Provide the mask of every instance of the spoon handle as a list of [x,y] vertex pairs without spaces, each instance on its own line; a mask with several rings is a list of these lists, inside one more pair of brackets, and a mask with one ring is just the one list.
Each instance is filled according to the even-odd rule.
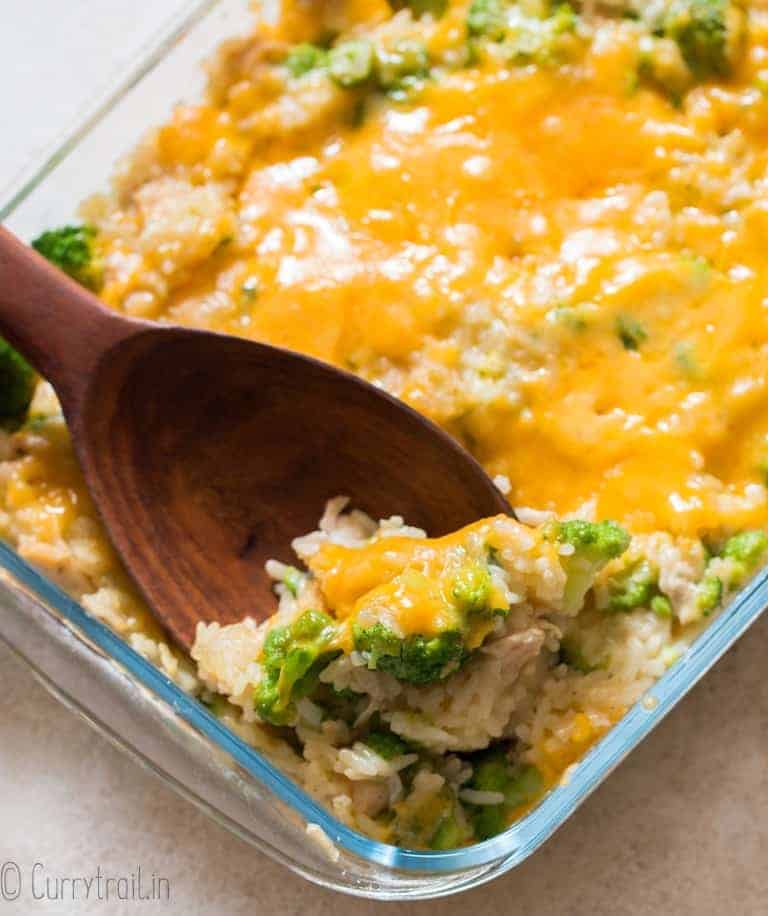
[[102,355],[120,340],[135,333],[134,322],[105,308],[95,296],[69,278],[0,225],[0,334],[19,350],[40,373],[52,383],[65,407],[74,408],[84,390],[85,380]]

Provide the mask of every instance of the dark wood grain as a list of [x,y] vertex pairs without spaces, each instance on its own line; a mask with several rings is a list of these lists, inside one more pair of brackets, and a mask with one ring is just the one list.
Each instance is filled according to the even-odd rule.
[[376,518],[398,514],[438,536],[486,515],[510,510],[505,500],[475,460],[444,432],[400,402],[354,376],[300,354],[228,336],[131,320],[105,309],[95,297],[68,279],[4,230],[0,229],[0,331],[51,381],[60,397],[86,480],[112,540],[159,620],[182,646],[191,646],[198,621],[236,622],[248,616],[263,620],[276,605],[264,564],[269,557],[290,561],[292,538],[313,529],[327,499],[343,493]]

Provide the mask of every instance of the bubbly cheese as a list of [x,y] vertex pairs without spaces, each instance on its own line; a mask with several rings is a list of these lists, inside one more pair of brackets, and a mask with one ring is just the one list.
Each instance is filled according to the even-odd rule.
[[[431,634],[463,626],[458,619],[452,594],[457,574],[469,564],[480,563],[485,566],[495,526],[513,525],[501,516],[496,519],[483,520],[442,538],[381,537],[362,547],[349,547],[327,542],[309,560],[309,566],[321,589],[325,601],[339,619],[355,618],[359,622],[386,619],[401,634]],[[492,605],[499,608],[508,607],[508,603],[501,594]]]
[[[513,503],[570,513],[588,504],[598,516],[616,518],[637,531],[663,529],[686,534],[764,524],[768,516],[762,466],[768,446],[768,263],[764,252],[768,229],[768,99],[758,86],[768,52],[766,14],[751,10],[749,46],[732,81],[694,87],[677,106],[654,88],[636,88],[637,28],[619,19],[601,21],[585,51],[566,67],[511,66],[490,57],[474,66],[446,70],[404,100],[369,99],[362,122],[352,117],[361,95],[334,87],[322,74],[286,81],[276,75],[290,42],[317,34],[331,19],[420,35],[434,54],[465,40],[466,3],[453,3],[438,24],[390,16],[386,3],[286,4],[270,51],[259,39],[228,50],[207,104],[181,107],[149,144],[156,166],[137,186],[135,177],[101,228],[108,242],[106,300],[128,312],[219,330],[294,348],[359,372],[444,425],[467,444],[491,473],[509,477]],[[169,209],[175,227],[164,231],[161,218]]]

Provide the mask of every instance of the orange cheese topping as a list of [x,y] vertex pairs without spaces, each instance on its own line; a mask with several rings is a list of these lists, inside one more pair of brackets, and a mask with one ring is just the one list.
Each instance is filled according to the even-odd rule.
[[[403,634],[432,634],[456,627],[458,618],[452,592],[458,573],[470,563],[487,560],[487,545],[494,521],[489,518],[441,538],[382,537],[362,547],[348,547],[330,543],[323,544],[308,564],[316,578],[328,605],[339,619],[351,618],[390,621]],[[505,601],[500,596],[494,606],[502,607]]]
[[[768,100],[759,87],[768,57],[768,21],[760,9],[751,11],[749,47],[732,81],[693,88],[678,108],[656,90],[633,87],[638,41],[631,22],[605,21],[582,56],[566,67],[510,67],[493,59],[444,72],[406,100],[373,99],[360,122],[351,118],[358,96],[317,77],[281,84],[273,64],[287,51],[270,51],[259,66],[260,39],[230,55],[209,104],[181,109],[155,140],[160,173],[195,189],[214,187],[221,200],[201,251],[175,239],[163,257],[141,239],[157,208],[146,186],[121,202],[103,296],[118,307],[288,346],[350,368],[395,393],[463,439],[491,473],[510,477],[513,503],[570,513],[592,500],[597,516],[619,519],[635,531],[664,530],[693,536],[714,528],[765,525],[768,516],[763,466],[768,448],[768,192]],[[285,3],[283,20],[270,30],[276,45],[315,37],[332,19],[335,29],[388,22],[387,3]],[[351,607],[358,592],[401,563],[394,543],[358,564],[337,604]],[[465,39],[466,3],[457,2],[423,36],[433,54]],[[627,347],[621,336],[624,328],[640,328],[640,344]]]

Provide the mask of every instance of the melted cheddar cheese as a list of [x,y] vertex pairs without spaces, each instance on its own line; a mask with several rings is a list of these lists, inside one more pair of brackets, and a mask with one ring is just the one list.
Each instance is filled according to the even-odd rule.
[[[489,552],[502,549],[519,526],[502,515],[493,519],[482,520],[443,538],[418,538],[403,536],[377,538],[362,546],[349,547],[327,541],[308,561],[308,565],[319,586],[325,603],[332,610],[335,618],[363,624],[382,621],[404,636],[416,634],[431,635],[465,626],[457,610],[455,595],[461,576],[479,565],[486,569]],[[488,606],[500,612],[506,612],[511,604],[502,587],[492,585],[486,601]],[[472,628],[472,648],[480,644],[492,627],[492,620],[482,620]],[[553,554],[554,548],[540,544],[542,552]]]
[[[233,45],[222,56],[207,104],[182,107],[148,142],[149,167],[142,159],[124,174],[118,200],[100,220],[108,267],[104,299],[127,312],[224,331],[290,347],[352,369],[396,394],[461,438],[491,473],[509,477],[513,503],[569,513],[589,503],[597,516],[620,519],[635,531],[666,530],[687,535],[766,523],[768,512],[762,467],[768,448],[768,265],[764,252],[768,233],[768,99],[759,87],[768,54],[768,21],[761,10],[751,10],[748,42],[732,80],[693,87],[678,104],[652,87],[633,85],[639,45],[636,26],[617,18],[599,22],[579,53],[563,66],[512,66],[490,56],[470,66],[447,68],[402,99],[372,98],[334,86],[322,75],[291,79],[280,65],[292,42],[361,23],[382,33],[419,34],[434,56],[466,41],[467,3],[454,2],[436,23],[392,16],[386,3],[284,4],[284,16],[264,38]],[[626,336],[626,327],[642,336],[638,345]]]

